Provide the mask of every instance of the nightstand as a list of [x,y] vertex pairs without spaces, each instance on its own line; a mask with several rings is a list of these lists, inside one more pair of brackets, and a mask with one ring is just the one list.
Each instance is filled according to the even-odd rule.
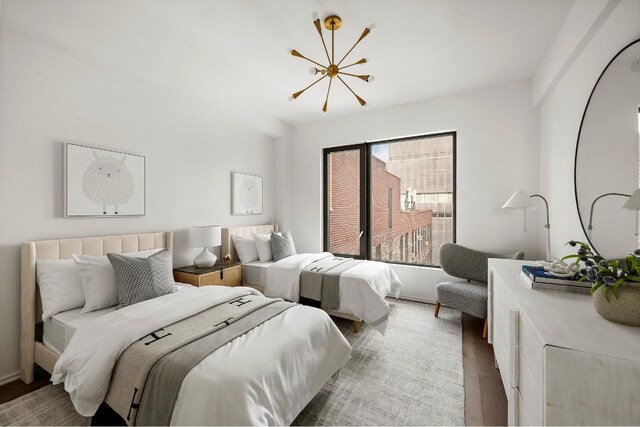
[[211,267],[202,268],[191,266],[176,268],[173,271],[175,282],[187,283],[198,287],[210,285],[227,286],[241,286],[241,264],[237,262],[230,263],[220,262]]

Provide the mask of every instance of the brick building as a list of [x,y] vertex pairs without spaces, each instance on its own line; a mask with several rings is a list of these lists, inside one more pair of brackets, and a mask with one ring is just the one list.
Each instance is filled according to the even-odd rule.
[[[371,182],[372,186],[371,203],[371,230],[372,234],[371,249],[372,259],[389,261],[432,264],[431,231],[432,214],[429,210],[402,211],[401,206],[401,179],[386,171],[386,163],[373,156],[371,162]],[[353,166],[359,164],[359,152],[355,150],[330,153],[329,162],[329,192],[330,252],[355,255],[359,254],[360,212],[359,170]]]

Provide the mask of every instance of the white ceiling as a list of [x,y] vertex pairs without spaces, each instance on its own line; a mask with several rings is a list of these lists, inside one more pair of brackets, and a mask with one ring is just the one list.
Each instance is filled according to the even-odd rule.
[[[219,110],[250,119],[267,133],[270,125],[277,121],[294,124],[323,119],[321,109],[326,91],[326,79],[292,103],[287,102],[287,96],[314,81],[307,71],[312,65],[287,53],[292,48],[323,63],[324,51],[311,19],[312,13],[317,12],[321,18],[336,12],[343,20],[343,26],[336,34],[336,56],[342,56],[369,23],[376,23],[375,32],[364,40],[348,58],[354,61],[364,57],[370,58],[371,63],[351,68],[377,77],[373,84],[351,79],[351,86],[373,109],[466,91],[531,77],[558,31],[574,0],[316,0],[57,0],[2,0],[2,19],[83,52],[105,64],[150,80],[172,91]],[[354,113],[362,110],[355,99],[339,82],[335,82],[329,102],[329,117]]]

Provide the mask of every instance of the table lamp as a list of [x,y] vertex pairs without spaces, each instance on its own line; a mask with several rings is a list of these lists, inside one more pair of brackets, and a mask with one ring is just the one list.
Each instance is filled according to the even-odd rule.
[[531,199],[535,197],[541,198],[544,202],[546,207],[546,223],[544,226],[546,230],[546,261],[551,261],[550,248],[550,234],[549,211],[548,202],[544,197],[538,194],[530,195],[523,190],[517,190],[507,201],[502,207],[504,209],[516,209],[520,208],[523,209],[525,222],[524,231],[526,231],[526,209],[535,207],[535,206]]
[[202,252],[195,258],[193,262],[196,267],[211,267],[217,262],[217,257],[209,251],[209,247],[221,246],[221,227],[216,225],[211,226],[203,226],[193,227],[188,230],[188,243],[190,247],[199,248],[203,248]]

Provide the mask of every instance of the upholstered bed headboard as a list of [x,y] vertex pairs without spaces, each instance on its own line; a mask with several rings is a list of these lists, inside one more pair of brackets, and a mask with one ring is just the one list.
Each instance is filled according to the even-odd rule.
[[172,250],[173,242],[172,232],[159,232],[136,234],[37,241],[30,241],[22,244],[21,261],[21,333],[20,337],[21,365],[21,379],[26,383],[33,382],[34,362],[51,372],[58,355],[40,342],[36,342],[35,332],[37,323],[41,323],[42,313],[41,300],[36,281],[36,261],[40,259],[70,259],[73,254],[96,255],[105,255],[109,253],[124,253],[165,248]]
[[231,238],[232,235],[237,235],[245,237],[250,237],[254,234],[263,234],[280,231],[277,224],[267,224],[269,225],[247,226],[242,226],[222,228],[222,234],[221,257],[224,257],[225,254],[230,254],[232,261],[237,261],[238,257]]

